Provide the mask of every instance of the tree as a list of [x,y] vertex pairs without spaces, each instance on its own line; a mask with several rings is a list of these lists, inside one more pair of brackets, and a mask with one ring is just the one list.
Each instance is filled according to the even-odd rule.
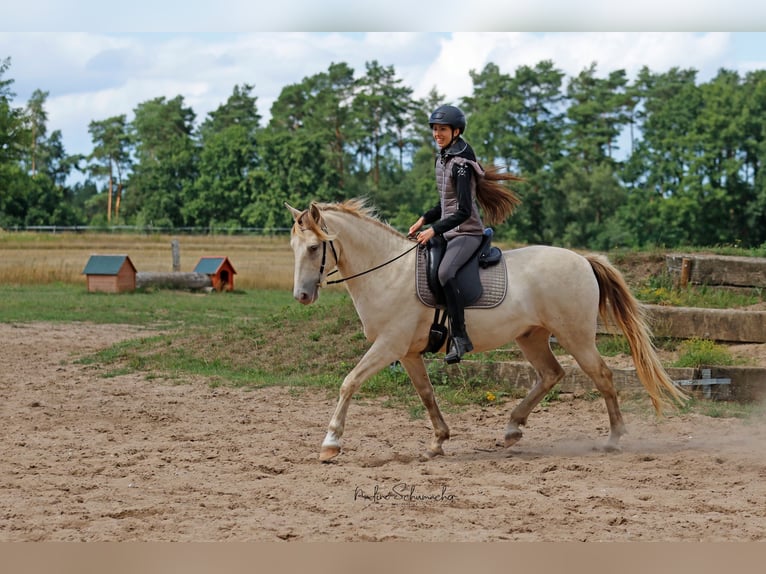
[[26,121],[24,110],[20,108],[14,108],[11,104],[16,95],[12,90],[13,79],[2,78],[10,67],[11,62],[10,57],[0,61],[0,165],[7,166],[21,160],[25,148],[28,143],[30,135]]
[[746,97],[737,72],[722,69],[711,81],[700,86],[702,105],[696,124],[700,143],[699,152],[694,159],[691,176],[698,193],[697,199],[701,209],[699,223],[693,241],[698,244],[705,240],[712,243],[737,243],[753,246],[753,231],[747,225],[749,207],[754,200],[752,184],[748,184],[745,167],[747,153],[744,147],[747,136],[745,107],[743,103]]
[[325,141],[321,133],[304,130],[291,132],[268,127],[260,135],[260,148],[263,152],[262,160],[253,174],[254,197],[244,212],[245,221],[250,225],[265,228],[288,227],[291,220],[290,215],[284,207],[285,200],[295,206],[306,204],[310,201],[338,201],[342,199],[338,184],[338,172],[324,159],[323,154],[317,152]]
[[184,224],[182,209],[184,195],[196,177],[196,149],[193,137],[195,115],[192,109],[185,106],[182,95],[169,100],[162,96],[139,104],[134,111],[134,118],[131,124],[131,134],[135,147],[135,162],[127,185],[130,191],[125,198],[126,211],[133,216],[138,224],[157,226],[180,226]]
[[131,164],[130,154],[131,148],[131,140],[126,116],[122,114],[99,121],[91,121],[88,128],[94,147],[88,159],[93,162],[88,167],[89,173],[96,178],[106,178],[108,183],[107,194],[106,217],[107,223],[111,223],[113,210],[113,199],[116,195],[114,209],[115,219],[119,220],[119,213],[124,181]]
[[259,163],[257,140],[260,117],[257,110],[257,98],[250,95],[253,85],[236,86],[227,102],[208,114],[200,127],[198,176],[191,185],[181,212],[188,224],[210,226],[217,224],[240,225],[244,219],[244,212],[254,195],[253,174]]
[[290,218],[283,206],[284,201],[299,204],[309,201],[336,201],[346,199],[348,154],[347,147],[356,138],[355,126],[351,119],[351,101],[354,84],[353,70],[345,64],[332,64],[326,72],[305,78],[300,83],[287,86],[283,89],[272,107],[272,116],[268,126],[259,136],[260,166],[254,173],[254,196],[246,211],[246,219],[249,224],[264,227],[284,226],[289,224]]
[[612,167],[603,163],[593,168],[579,164],[567,170],[561,180],[556,185],[562,196],[567,198],[567,215],[565,227],[561,235],[557,240],[568,246],[605,250],[624,245],[628,238],[620,230],[620,224],[616,221],[618,209],[625,202],[625,191],[621,186]]
[[16,94],[10,89],[15,80],[3,78],[11,65],[10,57],[0,61],[0,191],[0,225],[16,225],[22,223],[27,209],[27,198],[25,192],[27,175],[23,171],[19,163],[29,142],[29,133],[23,109],[12,107],[11,103]]
[[594,63],[568,82],[567,95],[569,102],[567,108],[569,153],[576,154],[586,170],[590,170],[600,163],[612,163],[617,144],[617,140],[623,129],[630,121],[633,104],[630,95],[626,92],[627,80],[624,69],[610,72],[606,78],[596,78],[596,64]]
[[699,207],[692,196],[688,178],[694,157],[700,152],[701,144],[696,124],[703,105],[702,93],[696,84],[696,70],[673,68],[663,73],[653,73],[645,66],[639,73],[634,86],[638,97],[636,116],[641,137],[624,171],[628,188],[628,205],[625,211],[626,223],[634,234],[638,245],[675,245],[689,241],[688,232],[696,226],[699,215]]
[[319,147],[319,151],[332,165],[337,172],[341,189],[344,185],[346,173],[347,156],[346,143],[358,135],[351,132],[355,127],[351,120],[351,103],[354,85],[354,70],[347,65],[332,63],[327,71],[303,79],[300,83],[285,87],[272,107],[272,118],[268,127],[274,130],[283,130],[294,133],[304,129],[320,134],[324,141]]
[[38,170],[38,159],[40,152],[40,148],[44,145],[47,129],[47,113],[45,109],[45,103],[49,93],[36,89],[33,93],[27,105],[27,116],[29,124],[31,144],[31,148],[29,151],[29,171],[34,178]]
[[199,129],[200,136],[204,140],[205,136],[215,133],[220,133],[231,127],[241,127],[248,136],[254,138],[260,126],[261,116],[258,111],[257,104],[257,97],[252,95],[254,86],[250,84],[245,84],[241,86],[235,85],[231,94],[225,103],[221,105],[215,110],[211,111],[202,123]]
[[766,245],[766,168],[766,109],[766,71],[760,70],[747,73],[741,87],[742,92],[741,109],[743,128],[742,150],[744,155],[743,160],[743,178],[752,188],[751,199],[745,209],[745,224],[750,234],[750,245]]
[[[411,117],[415,108],[412,99],[412,89],[402,85],[402,80],[397,77],[393,66],[383,67],[376,61],[366,63],[366,74],[356,81],[354,98],[352,106],[360,137],[354,143],[358,161],[357,168],[363,173],[370,173],[372,177],[373,193],[380,190],[384,156],[388,149],[396,149],[400,161],[409,138],[405,137],[404,129]],[[382,193],[377,196],[383,201]]]
[[436,157],[436,150],[431,129],[428,122],[431,112],[445,101],[445,96],[441,94],[433,86],[425,100],[413,102],[415,108],[412,118],[411,134],[410,138],[412,151],[410,169],[405,172],[400,182],[385,192],[388,199],[386,211],[392,225],[405,231],[418,217],[437,203],[438,199],[434,177],[434,164]]
[[3,79],[11,64],[10,57],[0,61],[0,166],[8,167],[20,161],[29,142],[30,134],[26,120],[25,111],[21,108],[14,108],[11,104],[16,95],[12,90],[13,79]]
[[489,62],[479,74],[471,69],[470,74],[473,84],[473,95],[464,98],[461,107],[469,120],[466,130],[466,138],[471,144],[480,159],[492,165],[501,162],[508,166],[512,153],[511,135],[516,124],[516,118],[521,109],[521,103],[512,87],[512,80],[509,75],[501,73],[497,65]]

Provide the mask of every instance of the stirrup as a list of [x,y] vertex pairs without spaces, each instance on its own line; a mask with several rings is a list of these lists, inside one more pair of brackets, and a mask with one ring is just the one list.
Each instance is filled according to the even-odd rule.
[[473,346],[469,338],[465,337],[452,337],[451,343],[449,351],[445,357],[445,362],[448,364],[454,364],[460,362],[464,354],[473,350]]

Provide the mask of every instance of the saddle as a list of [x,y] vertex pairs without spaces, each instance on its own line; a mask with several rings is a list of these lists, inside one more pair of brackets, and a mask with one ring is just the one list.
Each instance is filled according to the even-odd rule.
[[[504,300],[507,290],[507,274],[505,260],[500,249],[491,244],[492,230],[488,228],[484,232],[481,244],[472,257],[458,271],[456,278],[465,301],[465,308],[489,309],[497,306]],[[439,319],[440,312],[446,308],[444,293],[438,279],[438,269],[446,249],[446,240],[440,235],[430,240],[427,245],[418,247],[416,275],[416,290],[421,303],[435,309],[435,313],[428,344],[423,353],[438,351],[446,340],[448,333],[446,327],[446,313]]]

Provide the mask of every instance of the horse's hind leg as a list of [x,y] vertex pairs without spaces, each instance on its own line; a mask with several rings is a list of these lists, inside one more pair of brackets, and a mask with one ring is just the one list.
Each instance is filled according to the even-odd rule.
[[444,454],[442,443],[450,438],[450,432],[436,401],[432,386],[422,357],[419,353],[415,355],[408,355],[400,360],[406,370],[416,390],[429,414],[434,431],[434,436],[426,453],[427,459],[435,456]]
[[559,342],[570,352],[584,372],[592,379],[605,401],[610,423],[610,435],[606,446],[606,450],[619,450],[618,444],[621,436],[626,433],[626,429],[619,406],[616,389],[614,385],[612,372],[603,360],[596,347],[594,338],[584,339],[578,339],[579,343],[565,340],[560,337]]
[[516,342],[526,358],[536,370],[537,376],[536,384],[522,401],[512,411],[509,422],[505,432],[505,447],[512,445],[521,439],[523,433],[519,427],[526,425],[528,415],[545,396],[564,376],[564,371],[551,351],[549,343],[550,331],[541,327],[536,327],[516,339]]

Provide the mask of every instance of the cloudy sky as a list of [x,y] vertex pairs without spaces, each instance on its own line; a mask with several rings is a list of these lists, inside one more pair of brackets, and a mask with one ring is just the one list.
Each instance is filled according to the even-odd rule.
[[[137,104],[159,96],[172,98],[180,94],[200,119],[225,101],[236,84],[252,83],[260,113],[268,119],[270,107],[283,87],[324,71],[334,62],[346,62],[361,75],[370,60],[391,67],[418,98],[435,88],[453,102],[471,93],[470,70],[480,70],[490,61],[511,75],[519,65],[533,65],[547,58],[568,75],[575,75],[595,61],[601,74],[623,68],[631,76],[644,65],[659,73],[674,66],[697,69],[700,81],[709,80],[721,67],[742,72],[766,68],[766,31],[766,6],[743,8],[748,2],[729,0],[723,10],[710,0],[664,2],[645,0],[638,8],[616,8],[618,2],[537,0],[533,9],[513,7],[518,1],[472,0],[470,9],[453,0],[437,2],[391,0],[367,4],[359,0],[282,0],[278,2],[177,0],[104,4],[93,0],[70,1],[44,0],[35,3],[45,16],[33,16],[19,0],[2,0],[3,18],[0,22],[0,61],[10,56],[11,64],[3,79],[14,79],[15,105],[24,105],[35,88],[47,91],[48,130],[61,129],[68,154],[90,152],[89,122],[125,113],[130,120]],[[386,31],[382,30],[418,28],[462,29],[466,32]]]

